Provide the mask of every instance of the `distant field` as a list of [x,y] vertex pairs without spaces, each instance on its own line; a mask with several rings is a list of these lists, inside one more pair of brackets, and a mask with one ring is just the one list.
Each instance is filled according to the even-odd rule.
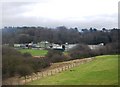
[[59,73],[53,76],[49,76],[41,79],[39,80],[34,81],[30,83],[27,84],[32,85],[117,85],[118,83],[118,55],[107,55],[103,56],[97,56],[95,60],[92,61],[81,65],[77,67],[75,67],[70,70],[65,71],[61,73]]
[[[48,50],[42,50],[30,49],[20,49],[19,51],[23,53],[27,52],[31,54],[33,56],[45,56],[48,52]],[[66,52],[62,52],[66,55],[69,53],[65,51]]]
[[46,50],[41,50],[29,49],[20,49],[19,51],[23,53],[27,52],[31,54],[33,56],[45,56],[46,55],[48,51]]

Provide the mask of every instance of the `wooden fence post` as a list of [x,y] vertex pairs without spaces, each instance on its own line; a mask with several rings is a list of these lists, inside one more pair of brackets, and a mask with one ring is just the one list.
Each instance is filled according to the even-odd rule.
[[17,79],[17,85],[19,85],[19,76]]
[[58,67],[56,70],[57,70],[57,73],[59,73]]
[[45,77],[45,72],[43,72],[43,77]]
[[59,67],[61,73],[62,70],[61,67],[60,69]]
[[71,65],[70,63],[70,67],[71,69]]
[[61,72],[61,68],[59,68],[60,73]]
[[74,67],[74,63],[73,62],[72,67]]
[[49,69],[48,74],[48,76],[51,76],[51,71]]
[[68,64],[67,69],[69,69],[69,65]]
[[24,76],[25,82],[24,82],[26,85],[26,76]]
[[53,69],[53,76],[55,73],[55,69]]
[[58,69],[58,74],[60,71],[58,67]]
[[56,73],[58,73],[57,68],[55,69]]
[[72,69],[73,66],[73,63],[70,64]]
[[30,78],[31,76],[31,81],[33,81],[32,76],[31,74]]
[[62,68],[60,68],[61,73],[62,72]]
[[66,70],[66,65],[65,67],[65,72]]
[[71,64],[69,64],[69,70],[71,68]]
[[74,68],[76,65],[76,63],[74,63]]
[[60,68],[58,68],[59,72],[60,74]]
[[66,71],[64,69],[64,65],[62,68],[63,68],[63,71]]
[[67,70],[67,66],[65,66],[65,70]]
[[13,86],[13,80],[9,80],[11,86],[12,84]]
[[77,64],[79,67],[79,62]]
[[47,76],[49,76],[49,71],[47,71]]
[[52,69],[51,71],[51,77],[52,75]]
[[43,77],[43,72],[41,72],[41,77]]
[[38,72],[38,78],[40,78],[40,72]]
[[68,69],[70,69],[70,65],[68,65]]
[[38,71],[36,77],[37,75],[37,80],[38,78]]
[[56,69],[54,69],[54,73],[56,74]]
[[68,71],[69,67],[67,64],[67,69]]
[[70,63],[68,66],[68,69],[70,69]]
[[69,69],[69,65],[68,64],[67,69]]
[[56,74],[56,69],[54,69],[54,74]]

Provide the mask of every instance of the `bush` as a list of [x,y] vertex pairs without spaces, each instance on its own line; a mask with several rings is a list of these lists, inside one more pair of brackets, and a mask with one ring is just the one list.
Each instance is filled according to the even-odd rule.
[[26,52],[22,54],[24,55],[22,56],[27,57],[32,57],[32,55],[30,53]]
[[106,45],[106,49],[107,51],[108,49],[107,54],[119,54],[120,53],[119,48],[118,42],[113,42],[115,43],[110,43]]
[[89,57],[94,56],[93,52],[92,51],[87,45],[80,44],[78,45],[72,49],[70,51],[69,55],[70,55],[72,59],[76,59]]
[[57,50],[49,50],[47,55],[46,56],[51,63],[60,62],[67,60],[65,58],[65,57],[61,51]]
[[32,67],[28,66],[30,65],[25,64],[24,65],[20,65],[16,67],[16,73],[20,75],[21,76],[25,76],[33,73],[33,71]]
[[51,60],[53,63],[58,62],[63,62],[65,60],[63,55],[56,54],[52,56]]
[[[39,71],[44,68],[50,66],[50,63],[47,59],[43,58],[39,59],[37,58],[33,58],[29,55],[28,54],[26,55],[27,54],[22,54],[18,51],[12,48],[6,47],[2,47],[3,50],[2,55],[2,77],[3,79],[11,77],[17,75],[15,74],[22,76],[24,76],[32,73],[35,72]],[[26,57],[27,55],[27,59]]]
[[115,43],[111,43],[107,44],[102,48],[98,50],[95,51],[99,54],[97,55],[110,54],[119,54],[120,53],[119,49],[118,42],[113,42]]
[[5,55],[10,56],[12,53],[12,55],[16,55],[21,56],[21,53],[18,51],[10,47],[4,46],[2,46],[2,55]]
[[41,71],[41,69],[42,69],[46,67],[50,66],[50,62],[45,58],[29,58],[29,60],[27,59],[24,60],[27,65],[28,63],[30,67],[31,66],[34,71],[34,72]]
[[3,56],[2,54],[2,74],[3,78],[5,78],[13,76],[16,74],[16,67],[20,65],[23,65],[23,57],[21,56],[13,55],[9,55],[9,56],[4,54]]

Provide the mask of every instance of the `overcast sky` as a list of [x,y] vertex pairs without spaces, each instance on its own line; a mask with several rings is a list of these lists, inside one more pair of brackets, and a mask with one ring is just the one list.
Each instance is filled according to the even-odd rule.
[[70,27],[77,27],[81,29],[82,28],[89,28],[91,27],[99,29],[104,28],[102,27],[109,28],[118,27],[118,1],[120,0],[35,0],[25,1],[27,2],[20,0],[22,1],[16,0],[9,0],[9,2],[6,0],[0,2],[2,2],[2,25],[0,25],[0,27],[9,26],[37,26],[50,27],[65,26],[69,28]]

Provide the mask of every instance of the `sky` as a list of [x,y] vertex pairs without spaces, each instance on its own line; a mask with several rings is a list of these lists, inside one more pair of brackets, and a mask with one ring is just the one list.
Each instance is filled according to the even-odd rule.
[[69,28],[72,27],[77,27],[81,29],[86,28],[91,28],[89,27],[100,29],[104,27],[105,28],[109,29],[118,27],[118,4],[119,0],[28,0],[8,0],[1,0],[2,3],[1,4],[2,9],[0,13],[0,17],[2,22],[0,24],[0,28],[7,26],[39,26],[53,28],[60,26],[65,26]]

